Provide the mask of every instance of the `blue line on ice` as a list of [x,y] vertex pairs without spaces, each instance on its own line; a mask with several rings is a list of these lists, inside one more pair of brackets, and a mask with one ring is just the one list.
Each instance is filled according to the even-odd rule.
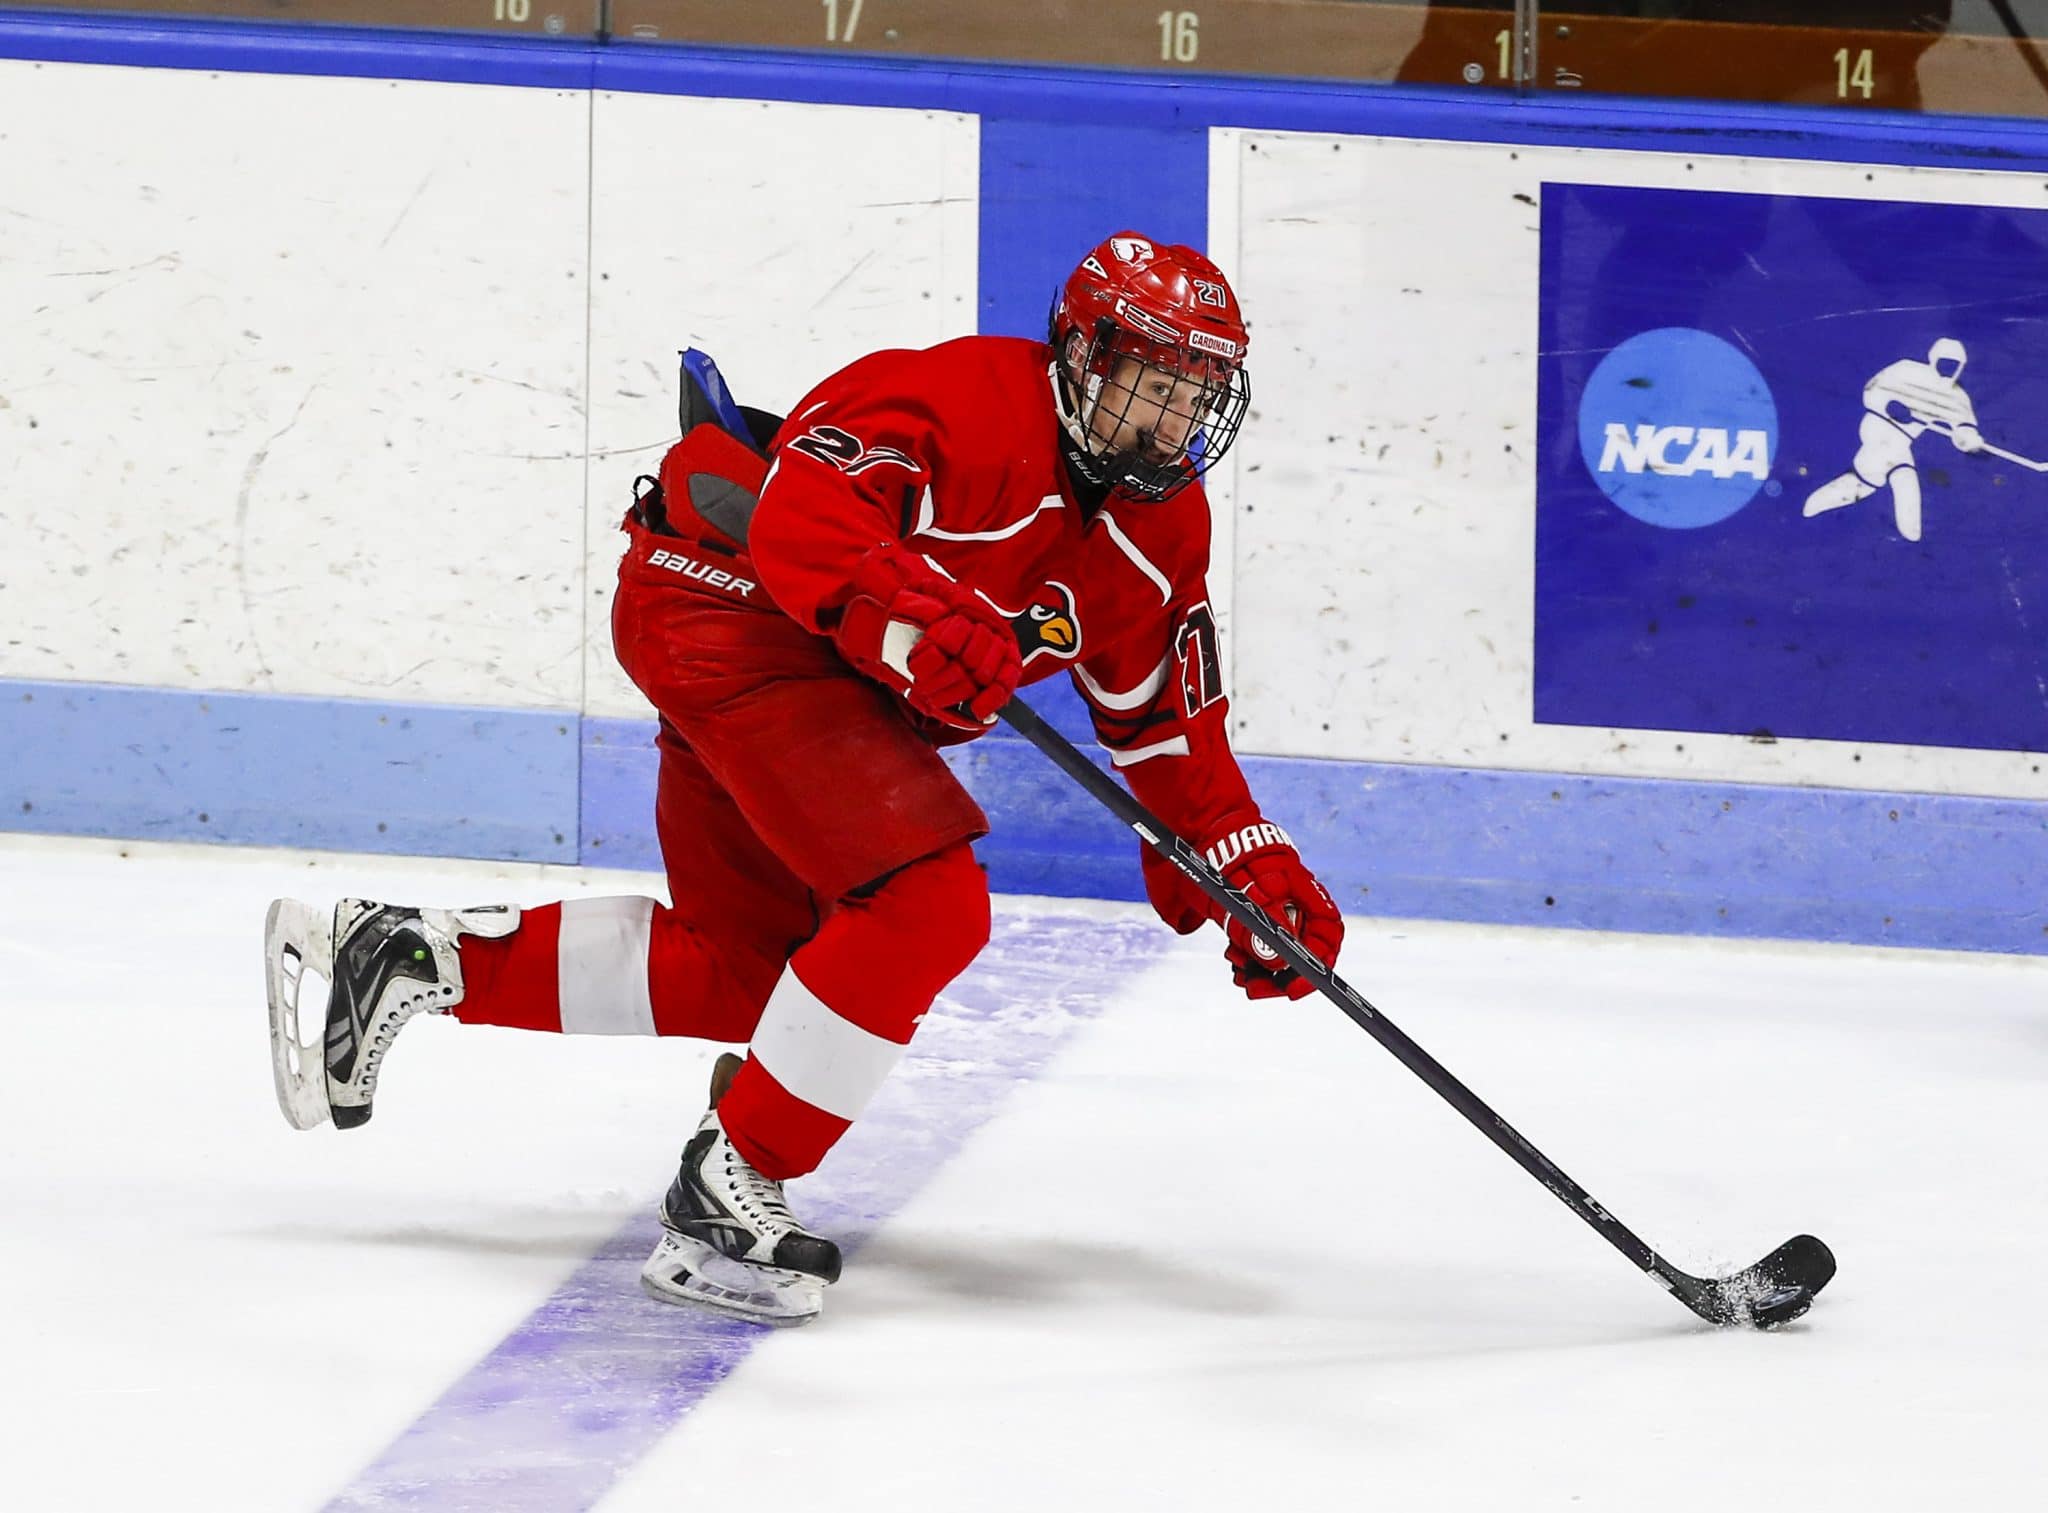
[[[659,1231],[651,1200],[646,1215],[622,1227],[501,1343],[451,1386],[327,1505],[330,1510],[425,1508],[530,1513],[589,1508],[773,1331],[648,1299],[638,1288],[638,1271]],[[1135,971],[1160,955],[1169,936],[1148,918],[1106,918],[998,910],[990,948],[930,1014],[891,1083],[817,1174],[791,1194],[802,1216],[841,1241],[849,1256],[924,1185],[999,1108],[1008,1087],[1037,1077],[1079,1024],[1097,1013]]]

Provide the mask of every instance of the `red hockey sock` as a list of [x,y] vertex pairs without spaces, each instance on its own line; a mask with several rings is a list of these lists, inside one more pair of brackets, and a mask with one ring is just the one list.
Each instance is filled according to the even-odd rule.
[[798,950],[767,1000],[745,1064],[720,1105],[721,1122],[736,1148],[762,1174],[780,1181],[812,1171],[860,1112],[896,1063],[937,994],[975,958],[990,937],[990,909],[986,880],[964,841],[901,869],[870,895],[843,900],[815,937]]
[[524,910],[517,930],[500,940],[466,936],[459,941],[465,992],[451,1012],[461,1022],[568,1033],[670,1035],[736,1042],[748,1039],[782,965],[784,943],[735,940],[711,941],[675,912],[643,896],[580,899]]
[[557,1032],[562,1030],[556,970],[561,904],[522,910],[518,929],[498,940],[464,935],[458,943],[464,986],[462,999],[449,1012],[460,1022]]

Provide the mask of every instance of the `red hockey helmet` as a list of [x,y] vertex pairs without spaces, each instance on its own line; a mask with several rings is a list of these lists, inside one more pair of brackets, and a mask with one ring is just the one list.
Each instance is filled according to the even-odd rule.
[[1089,482],[1156,499],[1167,498],[1213,466],[1235,440],[1249,404],[1249,383],[1243,364],[1248,337],[1236,297],[1220,270],[1202,254],[1184,245],[1162,245],[1129,231],[1111,237],[1091,252],[1069,277],[1051,315],[1056,391],[1070,462]]

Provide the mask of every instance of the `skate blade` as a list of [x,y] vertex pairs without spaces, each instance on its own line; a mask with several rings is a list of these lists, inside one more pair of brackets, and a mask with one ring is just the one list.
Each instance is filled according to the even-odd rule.
[[666,1232],[640,1272],[643,1290],[663,1303],[697,1306],[771,1327],[791,1327],[812,1322],[821,1311],[823,1284],[806,1274],[733,1260],[700,1241]]
[[[306,1044],[299,1036],[299,993],[307,973],[332,981],[332,917],[296,900],[278,899],[269,907],[265,932],[266,981],[274,1087],[282,1113],[294,1129],[313,1129],[331,1118],[322,1043]],[[322,1027],[324,1035],[324,998],[322,994]]]

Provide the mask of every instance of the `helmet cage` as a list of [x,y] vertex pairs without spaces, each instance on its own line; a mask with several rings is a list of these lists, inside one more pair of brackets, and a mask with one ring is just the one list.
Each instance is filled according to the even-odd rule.
[[[1085,350],[1076,361],[1070,352],[1081,332],[1069,329],[1067,350],[1056,354],[1066,426],[1082,455],[1075,459],[1091,480],[1148,499],[1165,500],[1208,471],[1233,445],[1249,406],[1249,379],[1241,363],[1193,349],[1202,332],[1175,342],[1151,339],[1105,315],[1097,320]],[[1169,456],[1156,456],[1157,398],[1140,395],[1140,386],[1147,376],[1162,377],[1174,387],[1167,413],[1186,421],[1185,435]],[[1137,430],[1135,440],[1119,448],[1114,441],[1136,409],[1150,422]]]

